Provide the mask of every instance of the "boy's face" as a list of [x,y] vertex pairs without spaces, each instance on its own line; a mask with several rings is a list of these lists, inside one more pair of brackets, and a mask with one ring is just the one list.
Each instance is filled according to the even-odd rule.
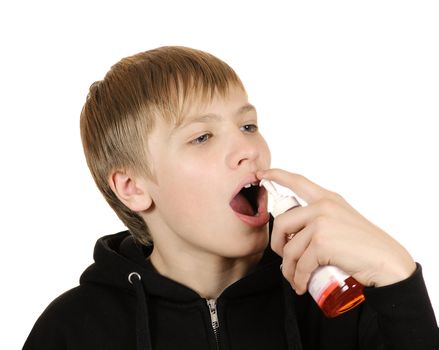
[[[248,101],[246,93],[239,88],[231,87],[225,99],[216,94],[212,102],[203,106],[196,104],[178,127],[170,125],[159,119],[149,138],[150,162],[155,181],[147,180],[148,191],[154,203],[153,207],[145,216],[146,221],[151,230],[155,245],[162,249],[175,247],[180,252],[189,254],[204,253],[217,256],[233,258],[248,256],[258,253],[264,250],[268,242],[267,221],[267,196],[265,190],[255,186],[252,194],[238,194],[245,185],[258,182],[255,175],[257,170],[266,169],[270,164],[270,152],[264,139],[257,129],[257,115],[255,109]],[[254,196],[249,200],[243,198]]]

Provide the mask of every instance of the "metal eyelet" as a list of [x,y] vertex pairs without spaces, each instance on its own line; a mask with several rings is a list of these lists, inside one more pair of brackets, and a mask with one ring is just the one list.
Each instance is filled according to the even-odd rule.
[[128,276],[128,280],[130,284],[133,284],[132,279],[131,281],[132,276],[137,276],[137,277],[139,280],[140,282],[141,278],[141,277],[139,273],[135,272],[131,272]]

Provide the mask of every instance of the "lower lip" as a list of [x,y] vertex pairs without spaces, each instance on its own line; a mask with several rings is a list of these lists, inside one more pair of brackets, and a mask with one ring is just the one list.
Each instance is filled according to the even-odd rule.
[[269,219],[269,215],[267,209],[267,194],[264,190],[264,192],[260,199],[259,198],[258,209],[258,213],[254,216],[250,216],[239,213],[234,211],[235,215],[242,221],[248,225],[252,227],[260,227],[268,223]]

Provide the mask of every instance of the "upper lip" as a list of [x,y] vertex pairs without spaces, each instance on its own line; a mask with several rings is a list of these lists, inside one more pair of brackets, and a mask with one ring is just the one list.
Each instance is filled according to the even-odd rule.
[[239,184],[233,193],[232,198],[231,196],[230,201],[241,191],[244,186],[248,184],[259,183],[259,181],[255,173],[247,175]]

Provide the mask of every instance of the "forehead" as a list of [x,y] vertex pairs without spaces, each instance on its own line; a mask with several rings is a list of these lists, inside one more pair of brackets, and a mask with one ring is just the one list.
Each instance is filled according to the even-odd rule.
[[241,115],[250,112],[257,112],[254,106],[248,102],[248,97],[246,91],[240,87],[231,87],[224,93],[213,93],[212,96],[203,96],[200,94],[195,94],[188,97],[181,111],[180,117],[176,121],[174,127],[179,128],[188,123],[199,121],[210,116],[222,117],[229,115]]

